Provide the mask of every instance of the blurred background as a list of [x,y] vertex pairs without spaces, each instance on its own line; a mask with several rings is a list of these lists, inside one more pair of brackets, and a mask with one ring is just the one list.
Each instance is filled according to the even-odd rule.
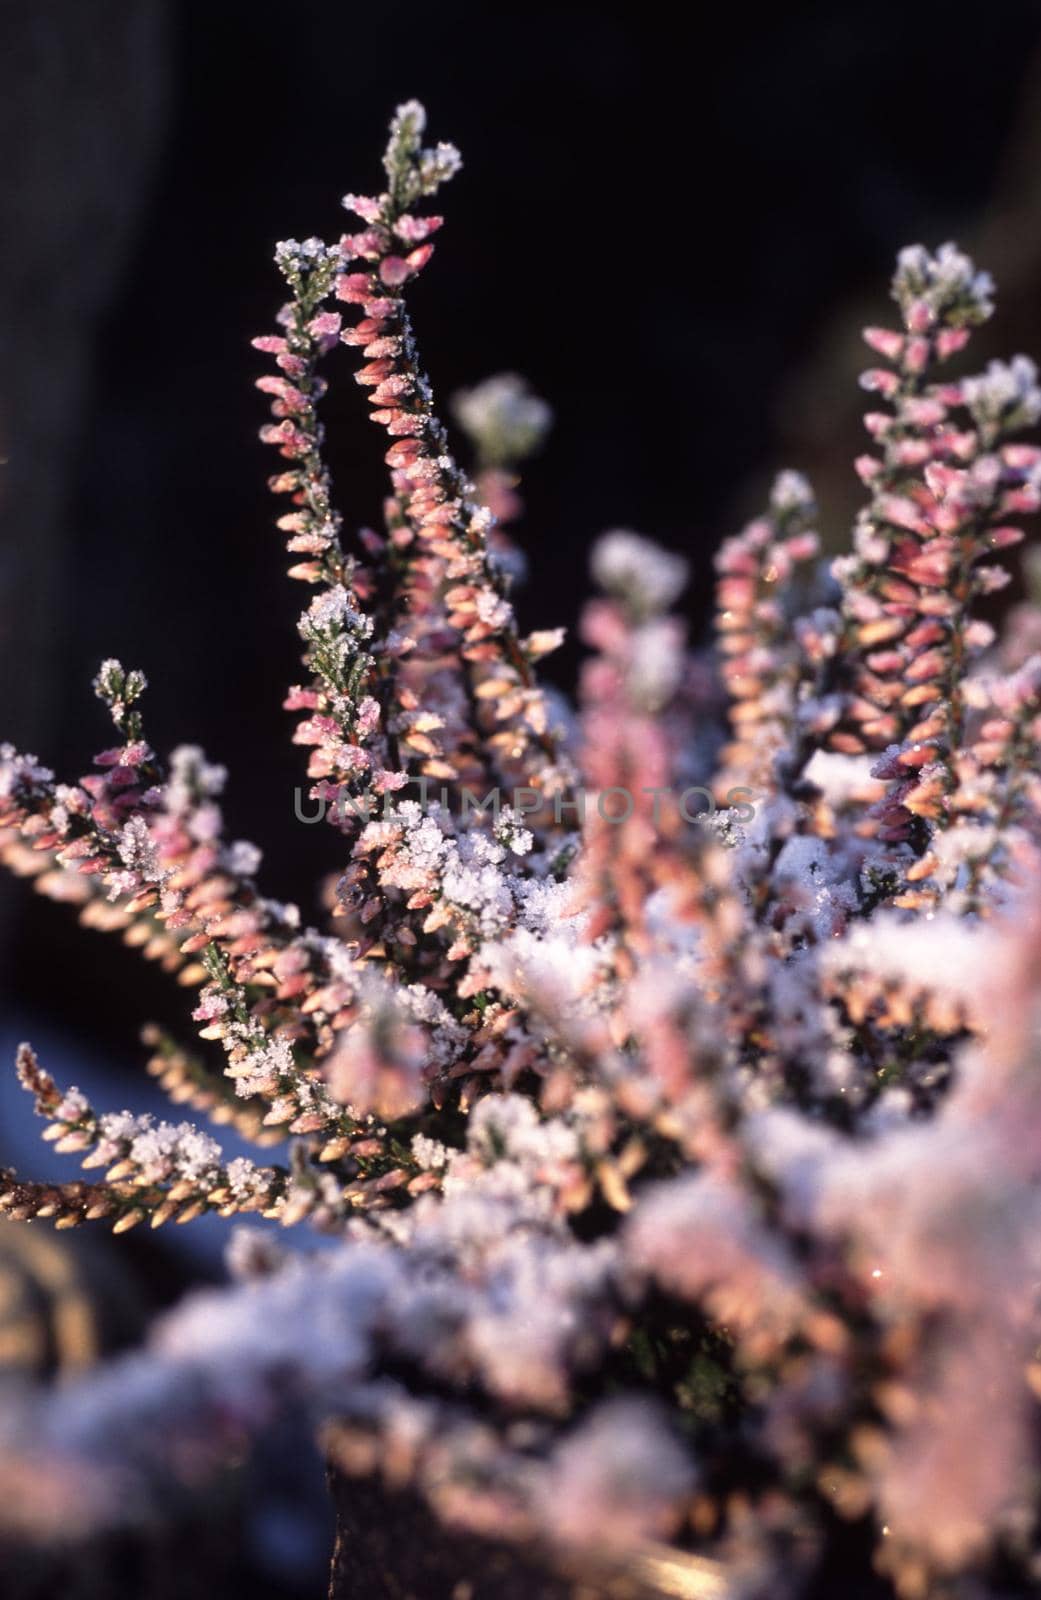
[[[744,7],[665,9],[576,4],[351,6],[328,0],[47,0],[0,0],[0,456],[0,732],[71,778],[109,738],[89,681],[106,654],[148,673],[147,734],[160,749],[191,740],[230,767],[230,830],[264,847],[266,889],[315,913],[314,886],[336,863],[335,840],[293,821],[293,792],[302,772],[279,703],[297,672],[298,587],[289,582],[264,483],[273,461],[255,435],[267,411],[251,380],[266,367],[248,340],[270,326],[281,297],[271,257],[276,238],[342,230],[341,193],[378,187],[385,122],[401,98],[423,98],[432,136],[457,142],[466,166],[443,198],[448,222],[413,304],[425,360],[440,399],[499,370],[520,370],[553,405],[557,426],[525,480],[531,579],[519,602],[525,625],[572,624],[584,589],[587,546],[604,527],[632,526],[691,556],[691,625],[705,627],[713,547],[757,507],[779,466],[808,471],[819,493],[826,544],[840,547],[857,503],[859,326],[888,318],[887,281],[899,246],[955,238],[998,278],[998,315],[974,344],[976,359],[1041,347],[1041,7],[1034,1],[785,5],[752,20]],[[53,1067],[107,1105],[151,1106],[136,1032],[148,1016],[183,1025],[184,999],[119,944],[81,931],[62,909],[0,881],[0,1052],[28,1033]],[[102,1344],[132,1337],[150,1310],[219,1268],[219,1229],[184,1236],[89,1240],[87,1281],[119,1280]],[[229,1558],[265,1572],[271,1594],[310,1592],[327,1531],[311,1500],[269,1477],[270,1509]],[[379,520],[382,453],[345,353],[330,363],[329,447],[348,527]],[[0,1162],[49,1175],[28,1107],[0,1074]],[[572,644],[551,665],[567,689],[579,654]]]

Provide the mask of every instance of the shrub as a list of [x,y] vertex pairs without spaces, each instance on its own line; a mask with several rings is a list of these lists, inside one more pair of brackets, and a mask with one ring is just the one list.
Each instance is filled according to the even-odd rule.
[[[5,746],[0,781],[3,859],[198,990],[192,1017],[224,1066],[151,1029],[151,1070],[175,1099],[264,1144],[290,1142],[281,1165],[230,1159],[196,1126],[98,1111],[21,1049],[17,1070],[56,1144],[105,1176],[53,1186],[4,1175],[0,1195],[9,1216],[130,1226],[249,1214],[334,1234],[336,1249],[289,1256],[269,1229],[233,1234],[234,1287],[195,1296],[160,1322],[147,1348],[58,1391],[24,1396],[3,1414],[4,1516],[21,1527],[67,1529],[144,1513],[169,1485],[196,1480],[286,1407],[306,1409],[340,1468],[417,1486],[449,1524],[568,1549],[640,1549],[662,1539],[721,1558],[733,1593],[780,1594],[827,1570],[844,1520],[901,1596],[1002,1594],[1037,1577],[1036,1302],[1041,1083],[1037,1072],[1039,612],[1026,602],[996,635],[989,598],[1009,580],[1002,560],[1041,501],[1041,450],[1015,440],[1041,413],[1035,366],[1023,356],[966,379],[946,372],[991,309],[992,284],[953,246],[902,251],[892,287],[902,327],[868,329],[871,451],[856,462],[867,493],[849,555],[820,566],[812,490],[797,472],[777,477],[767,511],[719,550],[717,657],[691,653],[675,614],[687,564],[629,531],[610,532],[596,545],[577,722],[536,675],[558,632],[519,633],[510,594],[523,564],[504,529],[519,510],[516,467],[546,432],[548,409],[515,377],[497,378],[459,398],[455,412],[473,447],[473,482],[457,463],[420,362],[405,299],[442,221],[424,206],[460,164],[452,146],[425,147],[423,109],[411,101],[393,118],[383,194],[344,199],[362,226],[336,243],[285,241],[276,256],[290,293],[277,334],[254,341],[278,370],[265,378],[293,575],[315,591],[299,622],[306,678],[287,697],[308,760],[309,797],[338,832],[344,857],[331,930],[317,932],[260,890],[255,847],[226,839],[218,799],[224,772],[191,747],[161,763],[143,734],[143,675],[105,661],[95,682],[118,737],[76,785]],[[384,530],[345,544],[323,452],[320,367],[341,343],[356,349],[391,475]]]

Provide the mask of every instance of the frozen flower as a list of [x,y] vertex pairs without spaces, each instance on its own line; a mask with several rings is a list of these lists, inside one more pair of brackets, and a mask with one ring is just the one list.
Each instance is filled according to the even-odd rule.
[[228,847],[226,855],[226,863],[228,870],[241,877],[254,877],[261,865],[262,855],[257,846],[247,841],[239,840],[231,843]]
[[443,1168],[447,1165],[450,1152],[443,1144],[424,1135],[418,1134],[413,1137],[411,1148],[419,1167],[424,1170],[435,1170]]
[[132,883],[135,879],[145,883],[162,881],[164,870],[160,862],[157,848],[144,816],[136,815],[127,821],[120,833],[117,847],[119,858],[133,875]]
[[512,618],[512,608],[507,600],[490,589],[481,589],[475,597],[475,607],[478,618],[492,628],[501,628]]
[[952,243],[948,241],[933,255],[920,245],[906,247],[899,254],[897,270],[893,282],[893,293],[914,331],[923,332],[942,316],[949,316],[958,321],[972,323],[985,320],[993,311],[994,282],[988,273],[977,271],[971,260]]
[[487,379],[472,389],[460,391],[453,397],[452,408],[458,422],[474,442],[482,462],[492,465],[520,462],[533,453],[540,445],[552,422],[552,412],[547,403],[532,392],[523,378],[511,373],[503,373]]
[[778,474],[771,488],[771,508],[775,515],[783,517],[795,513],[809,517],[816,515],[816,503],[812,488],[807,478],[799,472],[788,470]]
[[292,1075],[294,1068],[292,1050],[288,1041],[280,1037],[270,1037],[256,1042],[250,1040],[242,1057],[233,1068],[236,1091],[240,1096],[248,1096],[255,1093],[268,1094],[284,1079]]
[[656,612],[666,609],[682,591],[688,580],[687,562],[631,531],[619,530],[602,535],[594,548],[591,565],[594,578],[601,587],[645,612]]
[[203,751],[197,746],[183,745],[175,748],[170,757],[168,777],[164,792],[164,807],[171,816],[188,816],[201,800],[214,798],[222,792],[226,782],[227,772],[225,768],[207,761]]
[[965,403],[981,428],[992,428],[999,423],[1009,429],[1032,425],[1041,415],[1041,390],[1038,386],[1036,364],[1028,357],[1019,354],[1009,363],[996,360],[990,362],[984,374],[962,380],[961,390]]
[[685,667],[682,630],[672,618],[650,620],[633,633],[629,663],[629,687],[635,701],[650,710],[659,710],[671,699],[681,680]]
[[54,774],[37,761],[34,755],[20,755],[11,744],[5,743],[0,746],[0,799],[15,795],[20,788],[42,788],[53,782]]

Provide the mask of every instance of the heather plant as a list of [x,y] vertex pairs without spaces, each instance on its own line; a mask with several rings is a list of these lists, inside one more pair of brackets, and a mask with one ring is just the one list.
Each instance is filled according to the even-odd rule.
[[[75,785],[5,746],[0,779],[3,860],[164,966],[192,995],[200,1048],[148,1030],[149,1068],[175,1101],[282,1155],[231,1160],[201,1127],[97,1109],[21,1047],[17,1069],[52,1142],[103,1176],[54,1185],[3,1174],[0,1207],[15,1218],[157,1226],[215,1212],[321,1229],[335,1247],[290,1254],[273,1228],[239,1227],[228,1248],[234,1286],[194,1296],[159,1322],[147,1347],[61,1389],[12,1396],[0,1425],[1,1516],[22,1531],[71,1531],[151,1514],[174,1486],[197,1485],[286,1409],[306,1412],[338,1470],[418,1490],[448,1526],[594,1561],[667,1560],[694,1593],[834,1593],[838,1561],[857,1562],[905,1600],[1025,1594],[1040,1577],[1037,1431],[1041,1120],[1038,1060],[1041,663],[1038,607],[1021,601],[999,637],[995,603],[1023,517],[1041,506],[1041,450],[1017,437],[1041,416],[1036,369],[1025,356],[964,378],[949,369],[992,308],[992,285],[954,245],[903,250],[892,286],[900,327],[868,329],[871,451],[856,463],[867,494],[848,555],[820,564],[811,486],[794,471],[777,477],[766,511],[718,551],[716,651],[691,652],[674,605],[688,578],[684,559],[622,529],[597,543],[576,716],[537,677],[560,631],[520,632],[510,594],[525,565],[505,530],[520,512],[517,467],[547,431],[548,408],[513,375],[487,381],[455,402],[473,466],[460,467],[421,366],[406,299],[442,221],[426,205],[460,165],[451,145],[425,146],[423,108],[410,101],[393,118],[382,194],[344,199],[361,226],[335,243],[284,241],[275,256],[290,293],[275,334],[254,341],[277,368],[264,378],[292,575],[314,592],[299,622],[305,677],[288,695],[313,801],[337,834],[342,864],[328,930],[262,893],[258,850],[226,836],[219,801],[224,772],[191,746],[161,762],[144,736],[142,674],[105,661],[95,682],[117,737]],[[391,477],[382,530],[345,539],[319,421],[325,366],[342,343],[355,349]]]

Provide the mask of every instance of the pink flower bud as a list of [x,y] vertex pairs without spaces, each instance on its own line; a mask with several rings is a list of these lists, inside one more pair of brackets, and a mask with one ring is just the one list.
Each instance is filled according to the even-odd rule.
[[944,405],[934,398],[918,398],[905,401],[901,409],[902,418],[916,427],[928,428],[936,425],[943,421],[946,414]]
[[878,504],[879,515],[886,521],[896,526],[914,531],[921,527],[921,514],[914,502],[904,497],[893,495],[882,496]]
[[993,626],[983,619],[973,619],[967,625],[964,632],[964,638],[967,645],[972,651],[979,651],[987,649],[994,643],[996,635]]
[[408,260],[397,256],[387,256],[380,264],[379,273],[380,281],[389,287],[398,287],[405,283],[412,274],[413,270]]
[[293,743],[301,745],[320,745],[328,740],[338,738],[340,728],[334,719],[326,715],[316,715],[299,723],[292,737]]
[[363,386],[373,386],[379,384],[393,373],[393,362],[389,359],[373,360],[355,373],[355,381]]
[[[372,403],[381,406],[410,394],[414,386],[411,378],[403,374],[394,374],[386,377],[377,384],[370,398]],[[391,363],[372,363],[374,367],[391,367]]]
[[943,328],[936,336],[936,346],[938,355],[941,360],[946,360],[963,349],[969,341],[972,332],[967,328]]
[[382,413],[373,413],[373,419],[381,423],[391,435],[396,437],[416,435],[422,432],[427,420],[425,416],[419,414],[396,411],[389,411]]
[[1041,460],[1041,450],[1038,446],[1024,443],[1013,443],[1005,446],[1001,452],[1004,460],[1009,467],[1026,470],[1036,466]]
[[920,337],[914,337],[908,341],[904,359],[904,364],[907,371],[916,374],[922,373],[928,365],[930,354],[930,345],[927,339]]
[[908,330],[913,334],[920,334],[928,332],[932,327],[935,321],[935,312],[931,304],[926,300],[918,300],[911,303],[906,312],[905,319]]
[[394,231],[404,242],[416,244],[421,242],[443,225],[443,217],[436,215],[422,217],[406,214],[398,219],[394,226]]
[[345,209],[349,210],[366,222],[376,222],[382,216],[382,203],[376,198],[348,193],[343,196],[341,203]]
[[292,686],[288,692],[283,704],[283,709],[290,711],[305,709],[313,709],[317,707],[319,698],[316,690],[299,686]]
[[899,359],[903,351],[905,341],[903,335],[893,330],[879,327],[868,327],[863,330],[863,338],[870,347],[890,360],[895,362]]
[[336,297],[347,303],[356,304],[363,304],[371,292],[372,282],[370,275],[365,273],[351,273],[338,276],[335,287]]
[[788,556],[794,561],[811,560],[819,554],[820,544],[818,535],[814,532],[805,532],[788,539],[785,546]]
[[928,462],[933,452],[932,444],[927,440],[907,438],[897,442],[893,448],[893,457],[896,463],[904,467],[916,467]]
[[308,325],[308,332],[315,338],[335,337],[340,331],[342,319],[339,313],[332,311],[324,311],[315,316]]
[[378,793],[394,792],[403,788],[409,783],[408,773],[401,771],[391,771],[384,769],[378,769],[374,775],[373,786]]
[[1041,490],[1031,485],[1024,485],[1020,488],[1011,490],[1002,496],[1000,503],[1000,510],[1004,513],[1009,512],[1027,514],[1034,512],[1041,506]]
[[401,468],[416,459],[421,446],[414,439],[404,439],[394,445],[387,451],[384,459],[387,465],[393,468]]
[[429,242],[410,252],[407,258],[408,265],[412,272],[418,272],[424,267],[431,257],[434,251],[434,245]]
[[860,375],[859,382],[861,387],[869,392],[877,392],[891,399],[899,390],[899,380],[896,374],[885,369],[869,369]]

